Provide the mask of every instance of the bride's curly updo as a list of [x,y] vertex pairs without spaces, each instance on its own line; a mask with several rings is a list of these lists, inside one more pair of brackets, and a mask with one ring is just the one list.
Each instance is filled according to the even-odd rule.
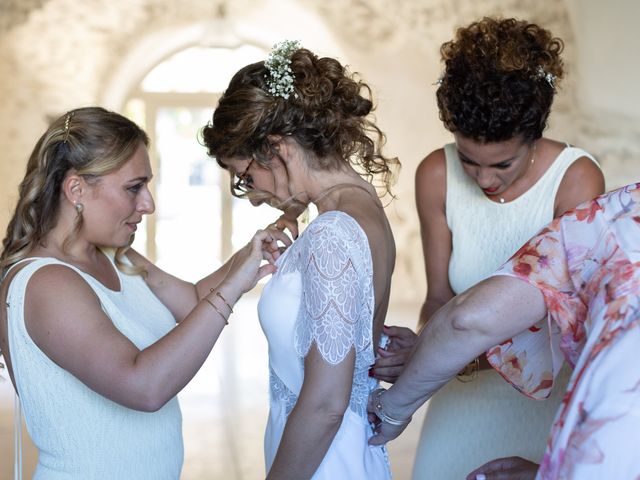
[[269,71],[263,61],[246,66],[236,73],[218,103],[211,121],[202,131],[202,137],[209,154],[224,168],[220,160],[234,156],[253,157],[261,164],[267,165],[274,152],[270,136],[289,136],[310,153],[310,168],[329,169],[340,167],[339,162],[350,162],[369,178],[379,174],[388,193],[393,175],[393,167],[399,163],[396,158],[387,158],[380,152],[386,137],[369,116],[374,109],[370,87],[333,58],[320,58],[307,49],[299,48],[290,55],[290,68],[293,79],[291,94],[286,96],[270,93],[268,81]]

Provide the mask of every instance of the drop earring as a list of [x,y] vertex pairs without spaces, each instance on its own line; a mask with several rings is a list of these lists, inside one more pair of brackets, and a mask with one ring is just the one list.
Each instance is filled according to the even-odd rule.
[[82,214],[84,207],[82,203],[78,202],[77,202],[73,204],[78,215]]

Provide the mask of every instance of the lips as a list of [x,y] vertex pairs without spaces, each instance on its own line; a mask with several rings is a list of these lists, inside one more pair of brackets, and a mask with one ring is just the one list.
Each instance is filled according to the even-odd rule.
[[493,194],[497,192],[499,187],[495,187],[493,188],[489,188],[483,189],[484,192],[488,194]]
[[137,225],[141,222],[127,222],[126,224],[134,233],[137,229]]

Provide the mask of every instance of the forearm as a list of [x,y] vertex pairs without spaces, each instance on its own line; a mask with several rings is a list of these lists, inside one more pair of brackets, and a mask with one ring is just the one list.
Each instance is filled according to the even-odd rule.
[[321,463],[342,423],[343,415],[328,412],[310,405],[299,402],[289,416],[274,462],[267,476],[267,480],[293,479],[297,480],[311,478]]
[[[144,410],[156,410],[176,395],[193,377],[207,358],[225,326],[226,319],[230,313],[224,302],[209,292],[195,307],[174,329],[154,344],[138,353],[130,368],[130,381],[126,382],[130,388],[137,390],[136,396],[142,404],[138,408]],[[237,287],[223,283],[219,287],[228,303],[233,306],[242,293]],[[209,302],[213,303],[214,307]]]
[[444,299],[435,299],[427,297],[421,308],[420,313],[417,331],[419,333],[426,325],[429,319],[443,306],[444,306],[451,297]]
[[384,396],[384,404],[393,418],[407,418],[438,389],[451,379],[470,361],[490,348],[527,329],[546,314],[546,308],[542,294],[536,287],[516,278],[497,276],[486,280],[451,300],[434,315],[421,333],[405,371]]
[[221,267],[209,275],[199,280],[195,285],[198,300],[202,299],[205,296],[210,293],[211,289],[216,289],[223,281],[229,272],[237,253],[232,255]]
[[454,308],[451,302],[434,314],[422,331],[406,365],[403,373],[384,396],[385,411],[394,412],[393,417],[401,419],[408,418],[429,398],[440,388],[450,380],[474,358],[487,349],[476,331],[455,328],[450,316]]

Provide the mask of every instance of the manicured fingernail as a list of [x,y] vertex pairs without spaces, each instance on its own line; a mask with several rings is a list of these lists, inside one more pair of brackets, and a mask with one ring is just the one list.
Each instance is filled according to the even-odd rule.
[[370,368],[368,371],[368,375],[369,377],[373,377],[374,373],[373,368]]
[[389,327],[385,325],[383,325],[383,329],[385,330],[389,330]]

